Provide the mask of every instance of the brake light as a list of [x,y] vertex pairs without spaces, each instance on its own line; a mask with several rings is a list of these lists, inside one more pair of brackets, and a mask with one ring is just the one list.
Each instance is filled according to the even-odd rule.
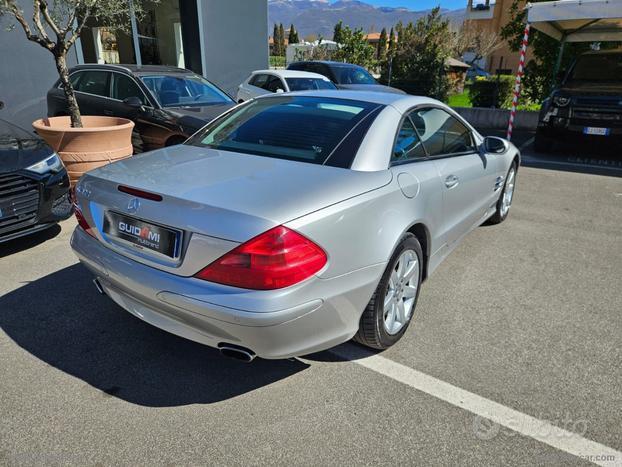
[[145,191],[130,187],[122,185],[118,185],[118,190],[124,193],[134,196],[154,201],[162,201],[162,196],[158,194]]
[[96,236],[92,230],[92,227],[89,225],[82,213],[81,210],[77,204],[74,204],[74,213],[80,227],[88,234],[94,237]]
[[248,289],[265,290],[283,288],[305,280],[323,268],[327,261],[326,254],[319,246],[300,234],[283,226],[278,226],[254,238],[230,251],[197,273],[195,277],[212,282]]

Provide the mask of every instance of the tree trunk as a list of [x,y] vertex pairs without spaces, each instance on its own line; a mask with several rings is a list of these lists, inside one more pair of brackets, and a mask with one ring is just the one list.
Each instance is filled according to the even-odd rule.
[[58,55],[55,54],[55,60],[58,73],[61,81],[68,107],[69,114],[71,121],[71,126],[74,128],[82,128],[81,115],[75,95],[73,87],[70,81],[66,60],[66,54],[62,53]]

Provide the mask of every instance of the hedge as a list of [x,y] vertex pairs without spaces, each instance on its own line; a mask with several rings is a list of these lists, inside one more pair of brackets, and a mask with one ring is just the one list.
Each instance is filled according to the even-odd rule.
[[513,89],[515,80],[514,76],[506,75],[499,75],[487,77],[477,77],[468,87],[471,100],[473,107],[483,107],[506,108],[511,107]]

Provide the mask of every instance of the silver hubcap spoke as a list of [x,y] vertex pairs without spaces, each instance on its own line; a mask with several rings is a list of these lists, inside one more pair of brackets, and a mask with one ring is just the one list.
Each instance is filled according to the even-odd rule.
[[515,182],[515,170],[513,167],[508,174],[503,194],[501,208],[501,212],[504,217],[509,210],[512,202]]
[[392,335],[397,333],[407,324],[411,317],[418,288],[419,278],[419,265],[417,256],[415,252],[411,250],[406,250],[401,254],[389,279],[389,282],[383,305],[383,320],[386,331]]

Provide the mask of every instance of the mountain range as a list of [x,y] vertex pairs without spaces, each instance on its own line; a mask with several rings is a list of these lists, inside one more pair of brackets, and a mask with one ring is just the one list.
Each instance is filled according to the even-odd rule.
[[[416,11],[400,7],[376,7],[359,0],[340,0],[332,2],[325,0],[268,0],[269,33],[272,34],[273,24],[283,23],[285,29],[289,28],[290,24],[294,24],[301,38],[311,35],[320,36],[328,39],[332,38],[334,25],[340,21],[353,28],[362,28],[366,32],[379,32],[383,27],[389,29],[401,20],[405,24],[411,21],[415,21],[430,12],[430,10]],[[465,16],[465,9],[458,10],[442,10],[443,14],[454,24],[461,24]]]

